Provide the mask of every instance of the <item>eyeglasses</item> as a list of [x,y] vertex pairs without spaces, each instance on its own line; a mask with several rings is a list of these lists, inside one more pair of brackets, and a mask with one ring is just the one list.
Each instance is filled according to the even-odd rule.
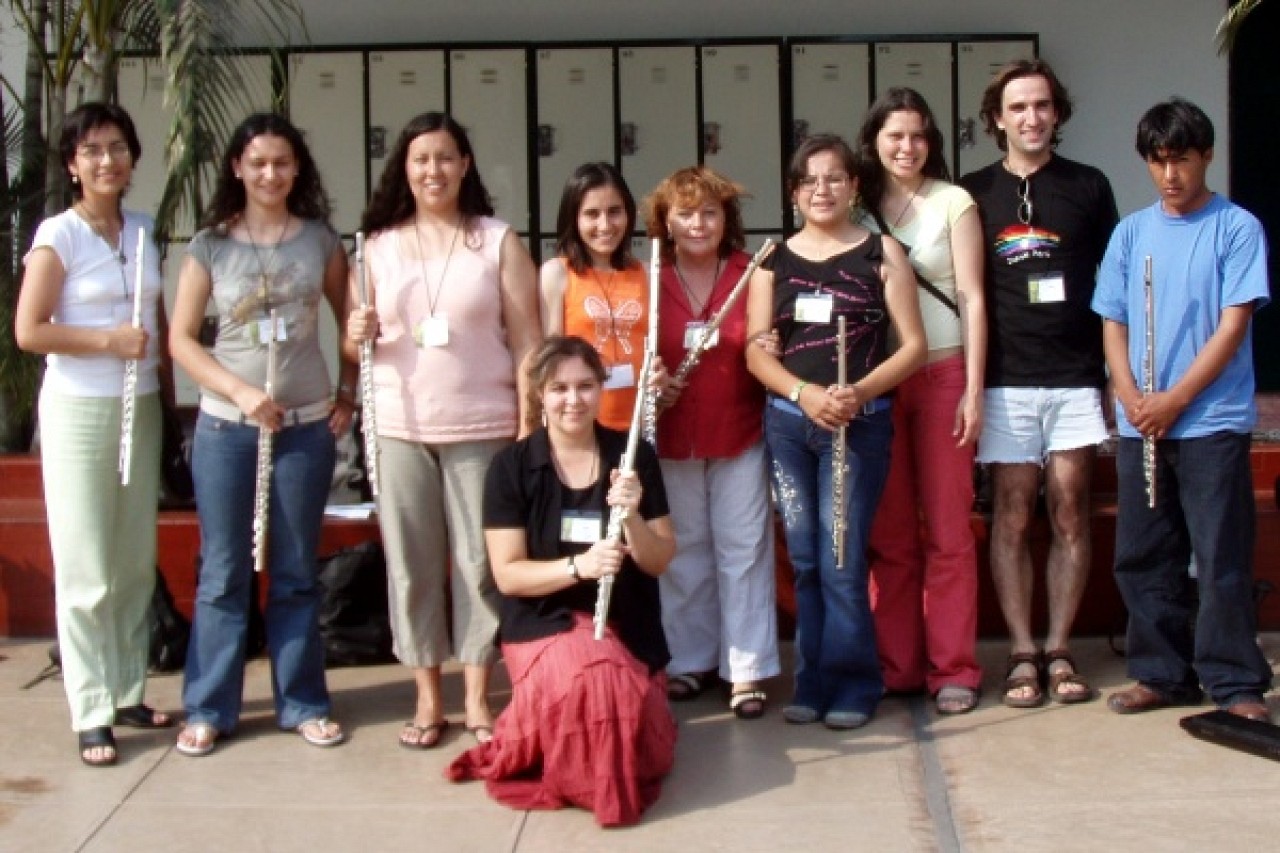
[[825,176],[807,175],[799,179],[798,188],[806,192],[814,192],[822,183],[831,190],[836,191],[840,190],[847,186],[851,180],[848,175],[835,174]]
[[123,141],[116,141],[105,146],[98,144],[86,144],[77,147],[76,152],[78,156],[90,161],[100,161],[105,154],[110,160],[125,160],[131,158],[132,153],[127,142]]
[[1017,216],[1020,223],[1024,225],[1029,225],[1032,219],[1034,210],[1030,195],[1030,182],[1028,177],[1019,178],[1017,193],[1018,191],[1019,203],[1017,209]]

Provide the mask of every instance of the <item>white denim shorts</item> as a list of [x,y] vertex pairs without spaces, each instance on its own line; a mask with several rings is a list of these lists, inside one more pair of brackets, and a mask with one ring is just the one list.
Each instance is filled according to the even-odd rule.
[[986,389],[984,403],[984,424],[977,457],[978,463],[1032,463],[1042,466],[1050,453],[1101,444],[1109,435],[1102,412],[1101,390],[1093,388],[1045,388],[1000,387]]

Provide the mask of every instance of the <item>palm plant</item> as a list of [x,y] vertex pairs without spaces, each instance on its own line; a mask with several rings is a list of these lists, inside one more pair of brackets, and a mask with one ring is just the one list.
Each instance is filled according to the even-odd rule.
[[[25,77],[21,87],[0,75],[0,84],[6,96],[3,179],[0,183],[7,191],[0,213],[0,409],[10,419],[29,418],[35,391],[34,362],[18,353],[13,340],[12,316],[21,275],[20,248],[28,245],[41,216],[61,211],[67,201],[67,175],[51,145],[59,138],[65,113],[82,100],[114,100],[117,62],[125,50],[159,55],[166,72],[165,102],[175,108],[164,152],[166,179],[157,219],[157,237],[164,240],[182,214],[197,219],[202,202],[200,189],[219,141],[227,137],[234,122],[251,109],[235,58],[245,43],[271,47],[288,45],[294,32],[306,34],[301,0],[1,0],[27,36],[28,52]],[[5,425],[0,422],[0,451],[3,447]]]

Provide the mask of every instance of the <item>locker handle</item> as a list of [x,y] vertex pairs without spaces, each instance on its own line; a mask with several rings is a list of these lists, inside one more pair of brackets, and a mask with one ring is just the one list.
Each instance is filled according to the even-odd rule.
[[623,156],[634,156],[638,151],[640,146],[638,144],[638,129],[636,123],[632,122],[622,122],[620,126],[620,151]]
[[544,158],[553,156],[555,152],[555,129],[552,125],[546,124],[540,124],[537,128],[537,146],[538,156]]
[[709,155],[718,154],[722,149],[721,126],[720,122],[704,122],[703,127],[703,142],[704,154]]

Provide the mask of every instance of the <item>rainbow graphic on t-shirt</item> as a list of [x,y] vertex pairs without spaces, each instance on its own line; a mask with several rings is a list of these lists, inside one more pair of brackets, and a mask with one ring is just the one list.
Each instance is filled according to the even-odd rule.
[[1027,257],[1036,256],[1044,257],[1058,248],[1061,242],[1060,236],[1054,232],[1032,225],[1019,224],[1007,226],[998,234],[995,241],[995,249],[998,256],[1011,264],[1019,262]]

